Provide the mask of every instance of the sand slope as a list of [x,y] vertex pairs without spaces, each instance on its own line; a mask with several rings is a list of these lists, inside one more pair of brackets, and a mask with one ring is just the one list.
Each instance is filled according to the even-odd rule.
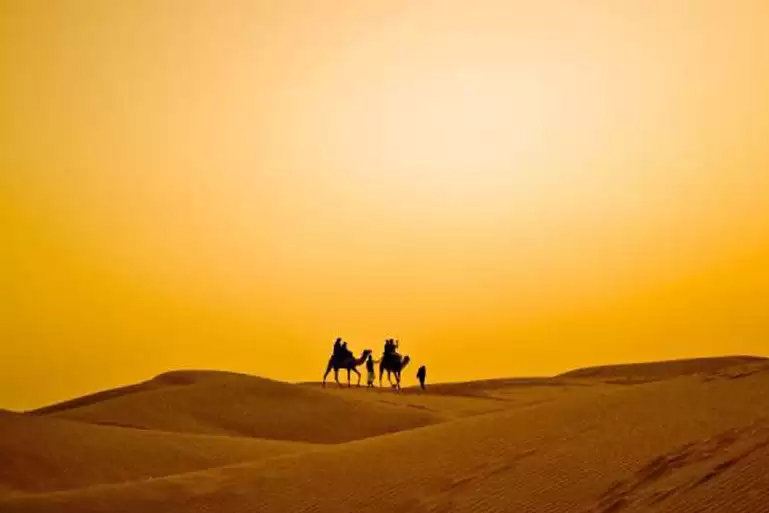
[[441,420],[428,411],[394,404],[373,404],[355,398],[353,394],[326,394],[322,389],[303,387],[245,375],[211,372],[176,372],[163,375],[137,389],[115,393],[104,393],[95,400],[69,402],[70,407],[57,405],[37,411],[55,417],[92,423],[175,432],[243,436],[279,440],[325,443],[338,443],[426,425]]
[[309,444],[239,438],[163,433],[92,425],[56,419],[35,417],[11,412],[0,412],[0,492],[24,491],[29,492],[50,491],[153,477],[219,466],[235,462],[250,461],[296,451],[312,449]]
[[765,362],[764,358],[749,356],[726,356],[728,357],[685,359],[668,361],[614,365],[583,368],[561,374],[559,378],[616,380],[620,381],[637,380],[655,380],[666,379],[686,375],[706,373],[712,373],[732,367]]
[[229,372],[219,371],[172,371],[157,376],[147,381],[116,388],[101,391],[54,404],[31,411],[32,414],[50,414],[74,409],[91,405],[111,399],[146,391],[166,388],[172,386],[180,386],[197,384],[207,380],[225,377],[239,377],[252,378],[252,376]]
[[[404,388],[401,393],[394,393],[390,388],[374,389],[340,389],[331,387],[323,391],[327,394],[348,398],[353,398],[358,401],[365,402],[375,407],[386,406],[396,406],[428,412],[436,422],[444,422],[459,418],[509,409],[517,406],[511,402],[501,402],[497,398],[481,394],[445,394],[436,387],[427,394],[413,388]],[[318,385],[305,385],[300,386],[308,386],[317,389]]]
[[[600,381],[569,388],[545,401],[533,401],[524,407],[520,401],[496,398],[487,402],[510,406],[472,416],[461,415],[437,424],[307,451],[280,455],[265,460],[141,481],[0,500],[0,512],[126,512],[357,511],[464,512],[481,513],[494,511],[608,513],[637,512],[727,512],[744,513],[769,511],[769,370],[768,363],[755,360],[735,367],[704,362],[701,372],[626,387]],[[497,382],[491,387],[504,397],[506,387],[516,396],[552,388],[511,382],[505,386]],[[678,375],[661,362],[643,370],[658,375]],[[411,401],[412,392],[399,397],[398,401]],[[440,401],[457,397],[437,395]],[[325,391],[330,397],[342,392]],[[420,397],[428,405],[431,396]]]

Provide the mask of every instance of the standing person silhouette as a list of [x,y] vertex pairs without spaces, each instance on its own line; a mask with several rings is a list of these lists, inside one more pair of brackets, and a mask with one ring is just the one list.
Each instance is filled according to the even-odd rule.
[[417,373],[417,377],[420,383],[422,390],[426,389],[425,383],[426,379],[426,366],[422,365],[418,370]]
[[374,361],[372,356],[370,353],[366,361],[367,377],[367,387],[370,388],[374,387],[375,371],[374,364],[379,362],[381,360]]

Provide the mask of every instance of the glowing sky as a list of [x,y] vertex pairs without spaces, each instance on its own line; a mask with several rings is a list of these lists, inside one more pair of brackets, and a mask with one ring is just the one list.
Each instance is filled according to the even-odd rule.
[[57,1],[0,1],[0,285],[0,407],[24,408],[146,378],[172,368],[219,368],[290,380],[318,380],[335,336],[344,336],[355,350],[380,347],[385,336],[398,337],[417,364],[427,363],[431,381],[554,373],[587,364],[723,354],[769,354],[769,4],[763,1],[449,1]]

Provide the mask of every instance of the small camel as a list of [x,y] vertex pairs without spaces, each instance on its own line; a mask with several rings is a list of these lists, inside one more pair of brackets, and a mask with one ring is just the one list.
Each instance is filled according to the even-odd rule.
[[[388,358],[384,356],[380,362],[379,373],[379,385],[381,389],[383,376],[383,375],[386,370],[388,379],[391,386],[394,386],[397,390],[401,390],[400,381],[401,383],[401,372],[410,363],[410,356],[407,355],[403,357],[396,353]],[[391,374],[395,374],[396,383],[393,385]]]
[[347,380],[348,388],[351,387],[350,378],[351,372],[354,372],[358,378],[357,387],[360,387],[361,375],[359,371],[356,368],[364,363],[372,351],[368,349],[363,351],[360,358],[348,357],[330,357],[323,379],[323,386],[325,388],[327,376],[333,368],[334,374],[334,378],[338,386],[343,386],[339,383],[338,376],[338,371],[341,369],[347,369]]

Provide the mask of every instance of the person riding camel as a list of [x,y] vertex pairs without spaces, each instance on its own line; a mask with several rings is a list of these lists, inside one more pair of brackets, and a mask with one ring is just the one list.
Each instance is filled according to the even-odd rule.
[[347,347],[347,342],[342,341],[341,336],[335,340],[333,348],[333,358],[337,360],[346,360],[354,356],[352,353]]
[[353,357],[353,355],[352,351],[348,349],[346,340],[341,345],[340,349],[339,356],[345,360]]
[[398,342],[393,339],[386,339],[384,347],[384,352],[383,359],[391,359],[399,356],[397,352],[398,346]]

